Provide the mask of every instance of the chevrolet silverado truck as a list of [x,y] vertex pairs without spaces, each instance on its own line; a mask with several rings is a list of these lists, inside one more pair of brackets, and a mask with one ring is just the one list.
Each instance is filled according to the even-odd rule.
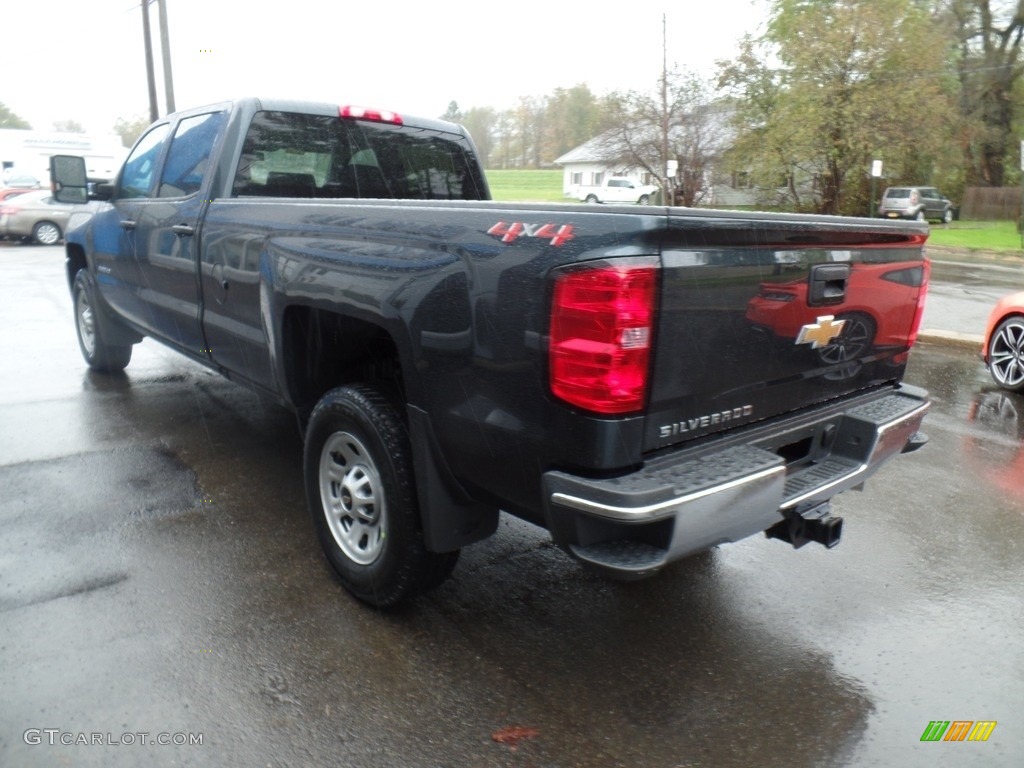
[[571,195],[582,202],[592,203],[633,203],[643,205],[649,205],[653,197],[660,189],[654,185],[643,185],[624,177],[610,177],[601,184],[594,186],[581,186],[574,189]]
[[304,436],[304,485],[316,537],[345,587],[362,601],[382,607],[419,595],[449,577],[461,548],[492,535],[503,511],[544,527],[567,553],[590,567],[621,578],[644,577],[685,556],[762,532],[798,547],[809,541],[835,546],[843,529],[829,502],[838,492],[857,487],[888,460],[925,443],[919,428],[929,404],[926,392],[900,382],[920,321],[927,282],[926,225],[910,222],[653,207],[513,204],[492,201],[469,135],[458,125],[347,106],[245,99],[173,114],[158,121],[137,141],[114,183],[90,186],[79,158],[57,156],[50,163],[57,196],[88,204],[66,235],[66,270],[80,350],[90,369],[117,373],[129,365],[134,345],[147,336],[296,412]]

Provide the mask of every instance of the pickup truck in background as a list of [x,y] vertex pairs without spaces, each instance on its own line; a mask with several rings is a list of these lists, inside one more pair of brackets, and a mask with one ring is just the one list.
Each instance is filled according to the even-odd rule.
[[159,120],[136,142],[115,182],[90,190],[80,158],[53,157],[51,168],[57,197],[91,205],[66,234],[66,269],[81,352],[92,370],[113,372],[128,366],[134,344],[148,336],[297,412],[304,436],[304,481],[315,533],[331,565],[354,596],[377,607],[391,605],[437,586],[451,574],[461,548],[492,535],[502,510],[546,528],[565,551],[592,568],[627,579],[652,574],[676,559],[761,532],[799,546],[809,541],[835,546],[843,524],[830,510],[832,496],[859,485],[892,457],[924,444],[919,428],[929,404],[926,392],[900,383],[922,314],[928,274],[925,225],[909,222],[683,209],[493,203],[470,137],[458,125],[336,105],[244,99],[181,112]]
[[590,203],[628,203],[644,205],[649,205],[660,188],[655,185],[642,185],[630,179],[622,177],[609,177],[601,185],[593,186],[580,186],[573,189],[571,196],[583,202]]

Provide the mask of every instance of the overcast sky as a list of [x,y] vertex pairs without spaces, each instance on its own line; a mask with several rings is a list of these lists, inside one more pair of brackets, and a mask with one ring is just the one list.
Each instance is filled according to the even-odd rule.
[[[506,109],[523,96],[541,96],[585,81],[598,96],[616,89],[653,90],[661,69],[662,12],[668,15],[668,63],[710,75],[715,59],[732,58],[743,33],[759,34],[766,17],[768,0],[678,0],[660,5],[656,2],[575,2],[520,0],[506,3],[458,0],[285,0],[274,2],[228,2],[224,0],[167,0],[176,107],[182,109],[237,96],[258,95],[358,104],[424,116],[439,116],[454,99],[463,110],[479,105]],[[149,116],[139,0],[21,0],[5,3],[0,15],[4,31],[0,46],[0,101],[39,130],[49,130],[55,120],[75,119],[93,133],[108,133],[117,117]],[[157,4],[151,6],[160,113],[166,112],[159,49]]]

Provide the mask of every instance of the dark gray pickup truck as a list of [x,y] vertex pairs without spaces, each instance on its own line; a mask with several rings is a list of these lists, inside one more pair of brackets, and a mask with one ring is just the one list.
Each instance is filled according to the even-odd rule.
[[460,549],[495,532],[500,509],[545,527],[565,550],[592,567],[626,578],[646,575],[681,557],[763,531],[793,544],[838,542],[842,524],[828,503],[835,494],[859,485],[889,459],[924,443],[919,427],[929,404],[925,392],[900,384],[922,312],[929,269],[922,251],[928,229],[919,223],[644,207],[492,203],[469,136],[457,125],[335,105],[244,99],[174,114],[155,123],[136,143],[114,183],[91,187],[77,158],[53,158],[53,182],[59,198],[93,202],[66,235],[66,264],[80,346],[89,367],[116,372],[129,364],[133,345],[147,335],[296,411],[305,434],[305,486],[315,529],[330,563],[353,595],[374,605],[391,605],[438,585],[452,572]]

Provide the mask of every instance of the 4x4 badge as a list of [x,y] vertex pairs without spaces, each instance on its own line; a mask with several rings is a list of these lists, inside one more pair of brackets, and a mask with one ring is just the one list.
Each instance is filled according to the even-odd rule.
[[826,346],[842,333],[846,320],[836,321],[833,315],[818,317],[815,323],[806,324],[801,328],[796,340],[796,345],[810,343],[812,349],[818,349]]
[[502,243],[511,243],[520,237],[548,239],[551,245],[557,247],[574,238],[573,225],[569,224],[561,225],[548,223],[543,225],[520,222],[507,223],[502,220],[486,231],[490,235],[500,237]]

